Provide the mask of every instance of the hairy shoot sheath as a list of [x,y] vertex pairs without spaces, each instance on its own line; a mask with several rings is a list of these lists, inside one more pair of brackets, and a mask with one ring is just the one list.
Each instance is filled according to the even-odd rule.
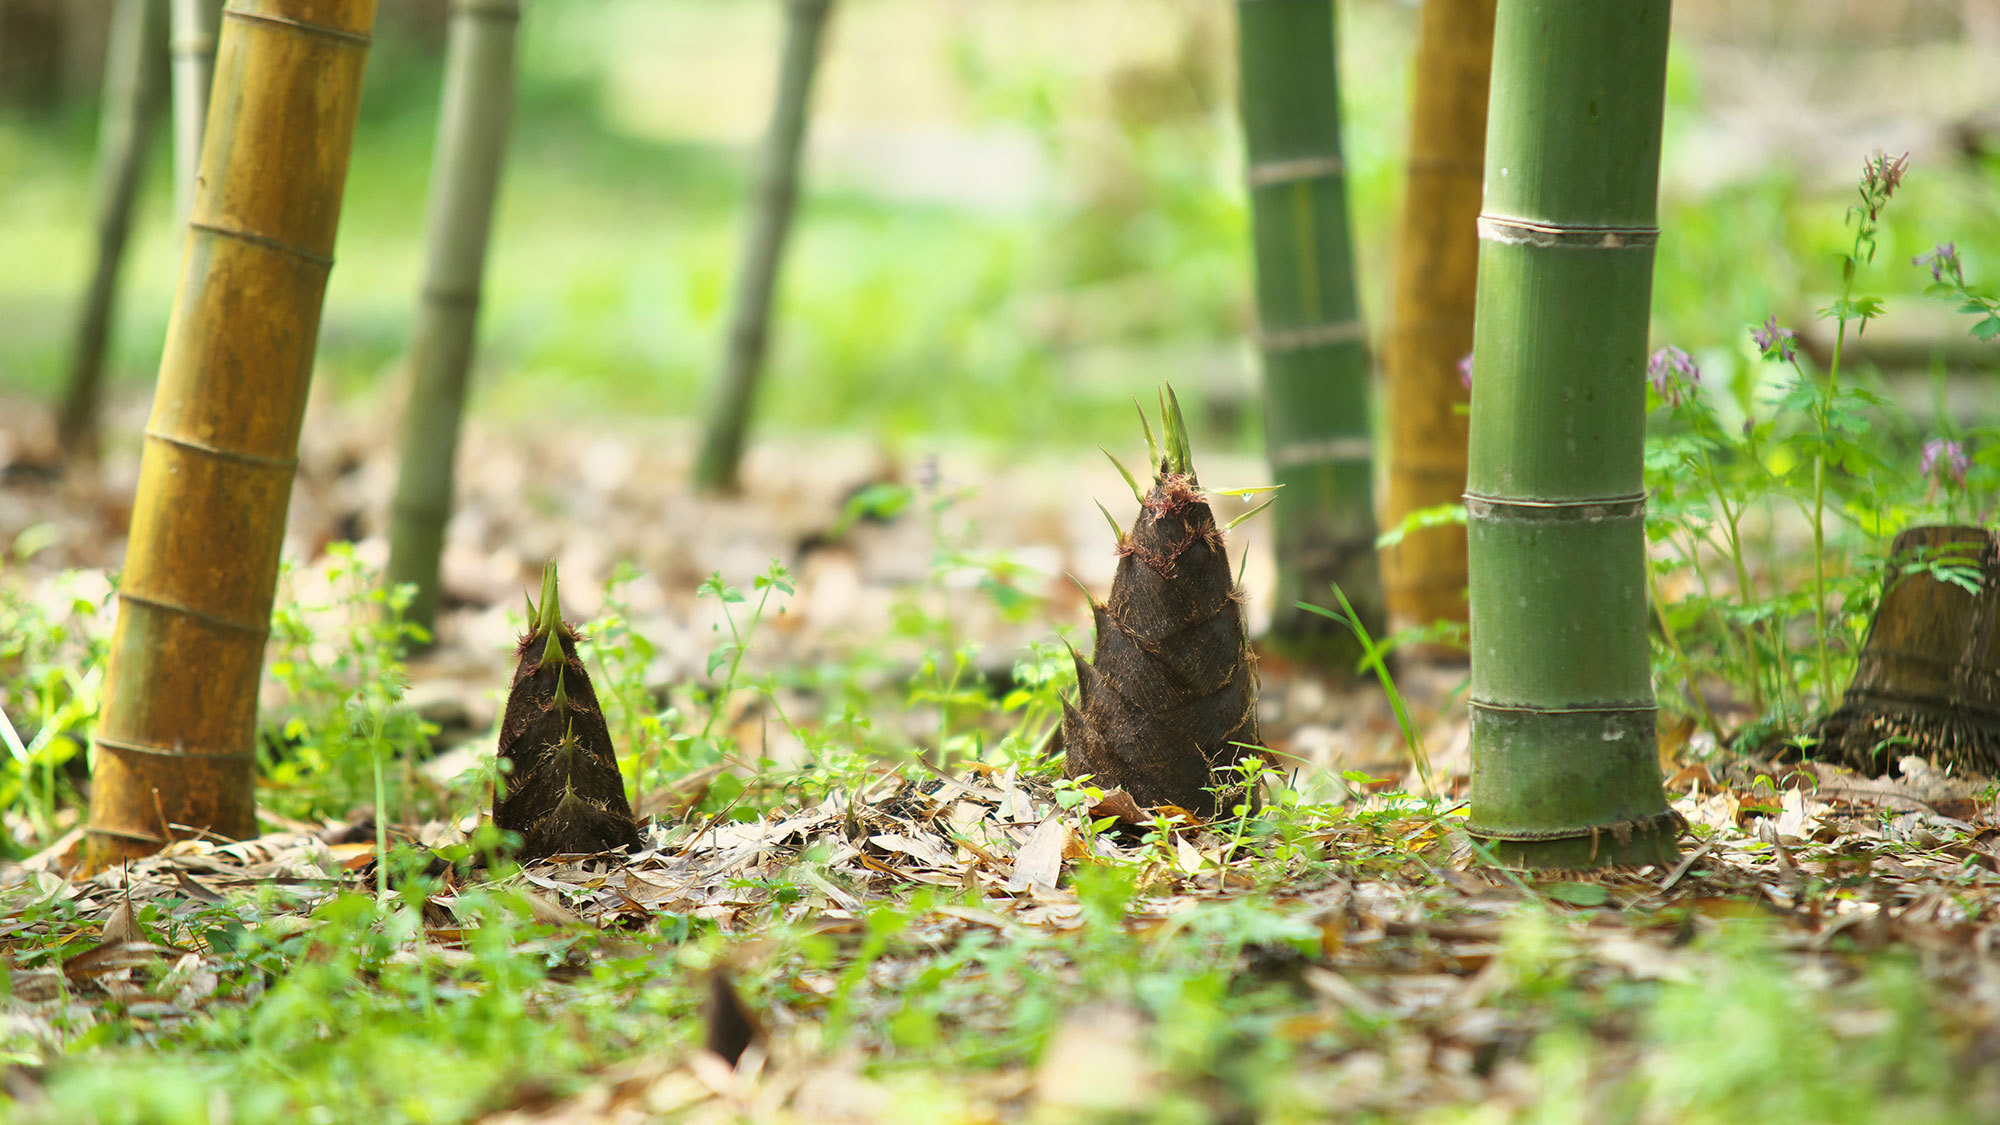
[[603,852],[639,844],[638,826],[628,801],[606,722],[577,650],[576,628],[561,618],[554,563],[544,571],[541,605],[529,604],[528,629],[518,642],[517,661],[496,752],[511,768],[496,794],[493,818],[498,827],[521,834],[523,842],[518,858],[525,861],[558,854]]
[[1076,656],[1079,699],[1064,705],[1065,772],[1070,777],[1090,776],[1101,788],[1123,787],[1142,806],[1174,805],[1206,818],[1227,811],[1244,798],[1231,768],[1258,751],[1257,684],[1239,593],[1233,581],[1220,528],[1192,468],[1185,425],[1169,389],[1162,405],[1164,444],[1153,451],[1154,474],[1131,529],[1118,537],[1119,564],[1108,600],[1092,603],[1096,637],[1093,661]]

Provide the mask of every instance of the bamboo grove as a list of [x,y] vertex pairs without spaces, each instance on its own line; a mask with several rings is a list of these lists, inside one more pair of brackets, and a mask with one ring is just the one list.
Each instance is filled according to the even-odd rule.
[[[1378,457],[1387,464],[1388,523],[1464,494],[1469,530],[1409,538],[1388,558],[1387,605],[1406,625],[1459,617],[1469,587],[1474,771],[1470,830],[1510,860],[1556,867],[1669,860],[1676,847],[1653,753],[1641,478],[1643,387],[1667,39],[1666,1],[1464,0],[1426,2],[1394,300],[1385,344],[1390,442],[1378,450],[1348,211],[1333,7],[1325,0],[1238,0],[1240,112],[1266,460],[1274,477],[1275,590],[1265,651],[1310,657],[1338,675],[1385,616],[1374,501]],[[186,195],[186,248],[145,443],[98,731],[90,827],[94,862],[134,855],[190,833],[255,834],[252,734],[281,540],[375,6],[373,0],[233,0],[213,42],[201,0],[172,4],[176,183]],[[1230,777],[1260,763],[1254,652],[1219,524],[1193,472],[1187,422],[1170,392],[1160,406],[1164,451],[1148,432],[1148,488],[1127,472],[1141,515],[1117,534],[1118,581],[1095,615],[1094,660],[1075,659],[1079,690],[1062,723],[1072,776],[1112,778],[1143,802],[1219,816],[1245,796]],[[415,585],[414,621],[433,626],[491,231],[511,123],[519,0],[458,0],[452,6],[391,533],[390,581]],[[550,571],[521,647],[506,729],[524,788],[495,806],[551,853],[572,837],[618,847],[638,830]],[[696,473],[708,488],[736,486],[804,155],[810,97],[831,0],[785,0],[786,34],[758,186]],[[61,428],[77,451],[91,443],[105,327],[147,117],[144,41],[159,34],[155,3],[120,0],[102,141],[99,253]],[[1338,598],[1355,607],[1350,632],[1296,606]],[[1468,436],[1458,358],[1473,355]]]

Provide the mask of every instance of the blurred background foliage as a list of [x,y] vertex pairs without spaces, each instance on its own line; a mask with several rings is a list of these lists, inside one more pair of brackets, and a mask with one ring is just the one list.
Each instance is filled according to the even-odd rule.
[[[1230,0],[844,0],[833,17],[812,127],[805,194],[783,281],[758,433],[848,428],[899,446],[922,434],[992,445],[1088,448],[1128,426],[1131,397],[1167,377],[1204,408],[1202,441],[1256,447],[1246,219],[1235,108]],[[520,103],[490,260],[474,413],[500,419],[546,415],[694,417],[720,360],[726,300],[781,35],[779,4],[733,0],[544,0],[529,5],[521,40]],[[1939,241],[1957,239],[1970,280],[2000,273],[2000,4],[1990,0],[1791,0],[1758,5],[1681,0],[1671,62],[1653,336],[1694,351],[1711,379],[1752,376],[1746,328],[1774,310],[1784,323],[1809,322],[1846,239],[1840,218],[1863,152],[1911,150],[1913,170],[1880,242],[1891,315],[1870,332],[1921,339],[1962,337],[1947,309],[1913,299],[1930,277],[1904,262]],[[104,0],[4,0],[0,27],[0,394],[49,399],[57,388],[90,255],[91,176]],[[394,409],[419,281],[423,207],[439,92],[445,4],[399,0],[381,10],[319,354],[321,390],[371,408]],[[1338,5],[1347,155],[1366,319],[1384,324],[1418,6],[1408,0],[1349,0]],[[156,366],[181,242],[172,225],[169,144],[157,130],[118,313],[112,380],[119,393],[142,402]],[[1938,384],[1916,381],[1919,406]]]

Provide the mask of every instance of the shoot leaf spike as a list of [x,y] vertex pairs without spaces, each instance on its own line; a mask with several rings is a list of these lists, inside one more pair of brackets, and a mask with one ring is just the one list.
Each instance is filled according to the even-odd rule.
[[1161,451],[1142,406],[1135,397],[1134,405],[1142,425],[1149,453],[1149,465],[1156,476],[1165,468],[1161,461]]
[[1144,501],[1144,495],[1133,475],[1109,450],[1100,445],[1100,449],[1117,469],[1130,488],[1136,500],[1143,505]]
[[[1072,574],[1065,573],[1065,575],[1085,598],[1087,604],[1094,609],[1097,604],[1094,598],[1084,584]],[[1067,639],[1063,643],[1068,644]]]
[[1165,383],[1166,408],[1171,411],[1172,455],[1175,459],[1177,472],[1193,477],[1191,449],[1184,417],[1173,388]]
[[1226,524],[1223,530],[1226,532],[1233,529],[1240,524],[1269,507],[1276,501],[1274,496],[1253,508],[1237,516]]
[[1113,532],[1116,541],[1122,543],[1124,539],[1124,531],[1101,502],[1096,503]]

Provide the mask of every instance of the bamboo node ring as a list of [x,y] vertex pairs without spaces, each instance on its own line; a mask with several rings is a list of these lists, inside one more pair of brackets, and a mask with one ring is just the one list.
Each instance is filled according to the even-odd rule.
[[1659,232],[1658,226],[1633,226],[1566,224],[1494,214],[1482,214],[1478,221],[1479,237],[1485,241],[1550,248],[1595,249],[1626,249],[1649,248],[1657,243]]
[[254,751],[210,751],[166,748],[148,744],[113,738],[97,733],[92,740],[98,746],[118,752],[173,758],[198,758],[206,760],[247,760],[255,757]]
[[1488,839],[1529,842],[1592,839],[1608,834],[1623,841],[1641,833],[1668,831],[1677,834],[1686,829],[1686,820],[1676,811],[1670,808],[1659,813],[1624,821],[1573,828],[1550,830],[1486,827],[1468,823],[1464,827],[1467,834]]
[[275,29],[287,30],[331,41],[344,46],[367,48],[371,42],[371,37],[366,34],[271,14],[250,12],[231,7],[223,10],[223,17],[266,26]]
[[1306,180],[1337,177],[1344,172],[1344,163],[1341,157],[1334,155],[1305,157],[1272,161],[1251,165],[1246,171],[1246,183],[1251,189]]
[[121,600],[190,619],[220,630],[263,638],[269,635],[268,625],[253,625],[237,621],[204,610],[120,589],[117,595]]
[[1469,519],[1511,519],[1521,521],[1549,522],[1566,521],[1591,522],[1640,518],[1644,515],[1647,498],[1644,492],[1620,496],[1556,500],[1494,497],[1468,491],[1463,494]]
[[1264,352],[1297,351],[1365,340],[1365,326],[1359,318],[1340,321],[1258,332],[1257,343]]
[[289,473],[296,470],[298,462],[296,458],[275,458],[241,451],[231,450],[193,439],[167,434],[149,428],[143,433],[146,438],[196,453],[253,466],[274,469]]
[[1301,465],[1371,461],[1373,454],[1373,440],[1364,436],[1349,436],[1313,441],[1292,442],[1280,445],[1268,452],[1269,462],[1274,469]]
[[328,270],[333,266],[334,260],[331,256],[271,237],[231,227],[190,219],[187,225],[192,229],[292,255]]

